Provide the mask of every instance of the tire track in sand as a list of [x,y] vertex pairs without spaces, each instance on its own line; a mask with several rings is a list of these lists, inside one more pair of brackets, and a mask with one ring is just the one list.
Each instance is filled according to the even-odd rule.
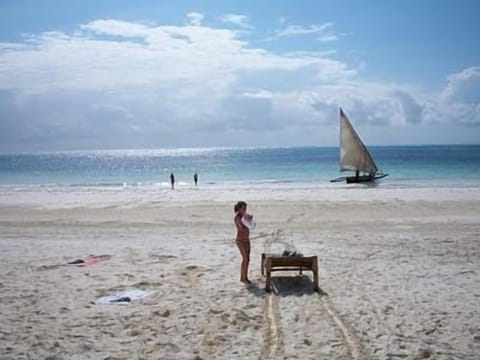
[[[263,340],[263,344],[260,359],[265,360],[274,359],[282,343],[281,337],[280,316],[279,306],[277,297],[272,293],[267,293],[265,297],[263,308],[263,313],[266,325]],[[273,242],[278,241],[281,236],[283,230],[279,228],[270,233],[263,234],[265,238],[263,242],[264,252],[268,253]]]
[[[266,325],[262,350],[260,358],[265,360],[274,359],[283,342],[280,324],[280,311],[277,296],[272,293],[266,295],[265,299],[263,312]],[[348,353],[347,355],[349,360],[361,360],[365,358],[361,345],[353,329],[343,321],[329,300],[327,296],[320,294],[319,298],[321,305],[325,310],[332,321],[341,334],[342,342]],[[272,233],[271,239],[266,238],[263,243],[266,253],[272,242],[278,241],[283,229],[278,229]]]
[[360,360],[364,358],[362,354],[363,352],[359,341],[355,335],[354,331],[350,327],[350,326],[343,321],[332,305],[329,300],[322,296],[320,300],[323,307],[326,311],[328,315],[336,326],[340,332],[343,339],[343,343],[348,352],[348,359],[356,360]]
[[[281,350],[283,343],[283,336],[280,324],[280,314],[278,298],[275,294],[266,294],[263,312],[266,326],[263,340],[263,344],[260,359],[265,360],[273,360]],[[350,360],[360,360],[365,359],[361,345],[353,330],[348,324],[343,321],[329,300],[324,295],[319,298],[321,306],[322,306],[334,325],[339,331],[343,345],[347,353],[346,358]]]
[[280,317],[278,301],[277,297],[273,294],[267,294],[265,298],[263,313],[264,315],[266,326],[264,335],[263,340],[263,345],[261,354],[260,359],[267,360],[274,359],[282,344],[282,334],[280,325]]

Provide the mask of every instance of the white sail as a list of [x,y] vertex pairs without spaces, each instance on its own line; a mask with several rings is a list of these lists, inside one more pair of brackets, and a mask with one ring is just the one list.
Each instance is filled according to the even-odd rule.
[[348,118],[341,108],[340,110],[340,159],[341,171],[362,171],[371,174],[376,173],[378,169],[367,149],[356,132]]

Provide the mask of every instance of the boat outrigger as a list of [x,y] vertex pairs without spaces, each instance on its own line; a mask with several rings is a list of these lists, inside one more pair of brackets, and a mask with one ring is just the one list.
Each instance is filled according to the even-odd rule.
[[341,171],[355,171],[355,176],[344,176],[331,180],[331,182],[340,182],[345,181],[348,183],[372,182],[379,179],[389,176],[378,170],[377,166],[374,161],[363,142],[361,140],[350,121],[341,108],[340,109],[340,165]]

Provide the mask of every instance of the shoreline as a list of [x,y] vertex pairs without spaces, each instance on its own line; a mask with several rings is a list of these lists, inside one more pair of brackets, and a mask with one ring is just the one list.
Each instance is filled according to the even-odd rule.
[[40,209],[96,208],[115,207],[127,208],[165,206],[178,203],[183,204],[209,202],[215,203],[234,202],[239,200],[252,201],[268,201],[319,202],[328,204],[343,203],[354,203],[375,204],[413,202],[422,201],[432,203],[439,202],[463,202],[467,203],[480,201],[480,186],[446,187],[427,186],[423,187],[386,187],[382,185],[374,187],[366,187],[362,185],[332,186],[326,187],[322,185],[294,186],[282,186],[277,185],[266,185],[214,188],[216,187],[183,188],[174,190],[160,189],[153,187],[141,188],[107,187],[69,187],[57,186],[11,187],[0,186],[0,207],[18,206],[23,207],[32,207]]

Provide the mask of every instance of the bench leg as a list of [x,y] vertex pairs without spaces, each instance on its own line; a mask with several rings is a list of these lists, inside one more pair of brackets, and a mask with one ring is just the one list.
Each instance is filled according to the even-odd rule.
[[270,292],[271,290],[271,260],[267,258],[265,266],[266,274],[266,279],[265,288],[266,292]]
[[267,269],[266,276],[265,290],[266,292],[270,292],[271,290],[271,273],[269,269]]
[[265,274],[264,268],[265,264],[265,255],[263,252],[261,255],[261,275],[264,276]]
[[313,281],[314,291],[319,292],[320,289],[319,288],[318,270],[318,263],[315,261],[313,265]]
[[318,292],[319,291],[318,276],[318,272],[316,271],[314,271],[314,291]]

